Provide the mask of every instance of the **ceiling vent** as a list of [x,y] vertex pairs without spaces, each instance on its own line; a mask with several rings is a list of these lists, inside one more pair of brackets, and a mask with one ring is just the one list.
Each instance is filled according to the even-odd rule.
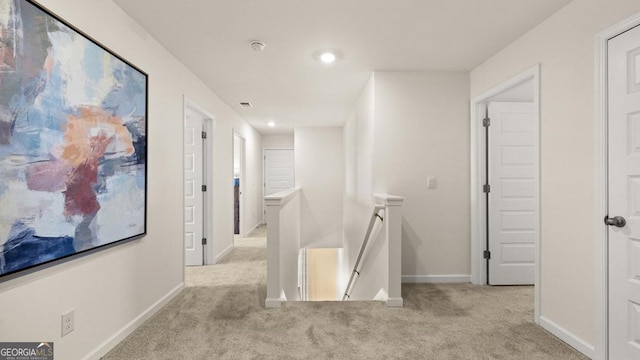
[[253,105],[249,102],[240,102],[240,106],[243,108],[253,108]]
[[266,45],[262,42],[260,41],[254,40],[249,43],[251,48],[256,52],[262,52],[264,49]]

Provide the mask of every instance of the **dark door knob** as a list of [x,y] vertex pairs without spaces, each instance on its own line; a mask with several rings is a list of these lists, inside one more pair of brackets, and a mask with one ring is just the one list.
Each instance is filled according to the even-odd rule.
[[604,219],[605,224],[610,226],[614,226],[622,228],[626,225],[626,221],[623,217],[619,216],[617,216],[610,218],[607,215]]

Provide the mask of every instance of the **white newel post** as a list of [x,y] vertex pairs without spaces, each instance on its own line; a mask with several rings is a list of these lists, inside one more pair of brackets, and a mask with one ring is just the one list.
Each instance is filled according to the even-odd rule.
[[388,307],[403,307],[403,300],[401,292],[401,283],[402,279],[401,268],[401,253],[402,221],[402,205],[405,197],[386,194],[373,194],[376,204],[385,205],[384,216],[384,231],[388,241],[388,262],[389,266],[388,273],[388,298],[386,303]]
[[280,270],[280,241],[279,237],[280,213],[282,198],[275,198],[265,197],[267,229],[267,296],[265,303],[265,308],[277,308],[281,306],[281,297]]
[[286,301],[288,295],[291,300],[297,300],[297,256],[300,246],[300,203],[299,198],[300,188],[294,188],[264,197],[266,208],[267,234],[267,296],[265,302],[265,308],[277,308],[281,306],[282,301]]

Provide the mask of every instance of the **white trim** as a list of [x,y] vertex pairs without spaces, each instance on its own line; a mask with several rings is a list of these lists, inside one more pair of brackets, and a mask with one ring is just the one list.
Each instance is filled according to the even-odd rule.
[[[203,215],[210,219],[214,219],[213,192],[213,184],[214,148],[214,134],[216,123],[216,118],[210,113],[185,95],[183,95],[183,125],[182,129],[183,149],[184,154],[184,129],[186,122],[187,108],[198,113],[205,118],[204,124],[208,137],[203,148],[203,152],[209,166],[203,171],[207,187],[211,189],[207,194],[206,202]],[[203,250],[205,259],[203,265],[212,264],[210,260],[214,258],[213,241],[213,221],[208,221],[204,236],[208,241],[206,246]],[[185,190],[183,185],[182,202],[183,221],[182,226],[182,235],[185,231],[184,222],[185,216],[184,212],[185,206]],[[184,162],[184,156],[182,158],[183,184],[185,183]],[[184,255],[184,234],[183,237],[183,245],[182,250]],[[184,256],[183,257],[183,268],[186,266],[184,262]],[[183,280],[186,278],[183,270]]]
[[260,221],[250,229],[247,233],[247,238],[249,234],[250,234],[260,226],[263,225],[263,222]]
[[608,354],[608,261],[607,230],[602,221],[607,213],[608,200],[607,195],[607,152],[608,148],[607,141],[607,94],[606,90],[607,82],[607,44],[608,40],[640,24],[640,12],[604,30],[597,35],[595,41],[595,120],[594,125],[595,131],[595,148],[594,152],[595,164],[595,203],[594,220],[596,284],[595,292],[596,318],[596,339],[594,355],[593,359],[602,360],[608,360]]
[[582,339],[571,333],[562,327],[556,324],[543,316],[540,316],[540,321],[539,325],[546,330],[589,358],[594,359],[595,353],[595,347]]
[[269,309],[270,308],[280,308],[281,306],[282,300],[278,298],[279,299],[271,299],[267,298],[265,301],[265,308]]
[[265,301],[265,308],[277,308],[281,307],[282,302],[286,302],[287,300],[286,294],[283,289],[281,289],[280,296],[280,297],[276,299],[272,298],[267,298]]
[[402,206],[405,199],[403,196],[392,195],[390,194],[383,193],[381,194],[372,194],[375,203],[378,204],[386,206]]
[[538,198],[538,207],[537,218],[538,230],[535,249],[535,263],[534,296],[535,300],[534,321],[539,323],[541,304],[541,288],[540,284],[541,264],[541,248],[540,233],[541,229],[540,216],[541,211],[540,180],[540,142],[540,64],[537,64],[527,70],[507,80],[475,97],[471,101],[471,120],[470,128],[471,137],[470,141],[471,145],[471,283],[476,284],[486,284],[486,262],[483,258],[483,252],[485,244],[485,225],[483,220],[485,216],[485,202],[484,193],[481,191],[484,179],[484,160],[482,154],[484,154],[484,138],[480,120],[483,115],[484,103],[491,98],[529,79],[533,79],[534,93],[534,120],[537,124],[536,128],[537,134],[537,150],[535,154],[538,167],[536,190]]
[[283,206],[296,196],[300,192],[302,188],[300,187],[295,187],[290,189],[281,191],[264,197],[267,206]]
[[388,307],[401,308],[403,307],[403,298],[401,297],[397,298],[387,298],[386,302],[386,306]]
[[213,265],[214,264],[216,264],[232,251],[234,247],[234,244],[232,243],[219,254],[215,257]]
[[135,318],[123,327],[85,356],[81,360],[99,360],[110,351],[114,348],[129,335],[160,310],[179,294],[185,287],[184,281],[170,291]]
[[430,284],[449,283],[469,283],[471,280],[471,276],[462,274],[458,275],[402,275],[402,283],[426,283]]

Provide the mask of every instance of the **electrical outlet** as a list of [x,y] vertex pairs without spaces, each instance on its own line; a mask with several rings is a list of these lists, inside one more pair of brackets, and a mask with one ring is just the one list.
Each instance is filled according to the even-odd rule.
[[427,188],[430,189],[435,189],[437,185],[436,178],[435,176],[428,176],[427,179]]
[[61,315],[61,335],[64,336],[73,331],[75,327],[74,311],[73,309]]

